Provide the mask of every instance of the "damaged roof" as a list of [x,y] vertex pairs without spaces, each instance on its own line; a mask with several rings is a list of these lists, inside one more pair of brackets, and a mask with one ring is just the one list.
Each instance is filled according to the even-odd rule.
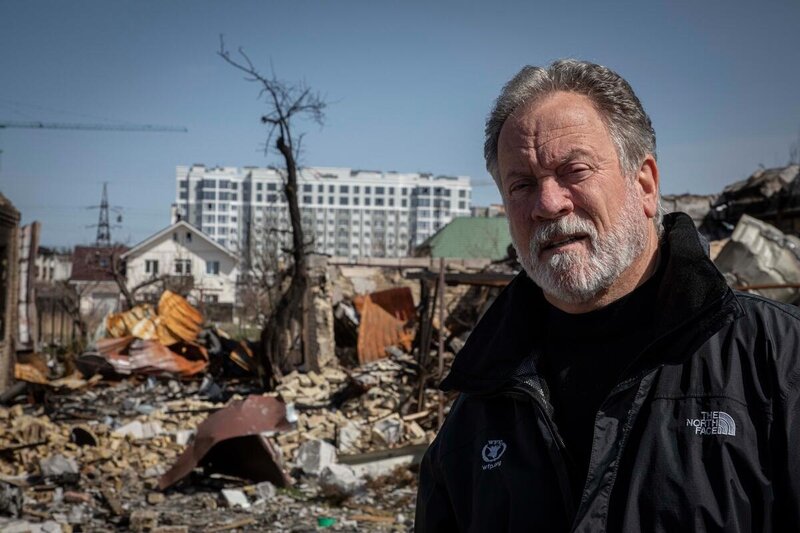
[[496,260],[505,258],[511,241],[507,219],[503,217],[459,217],[450,222],[418,247],[415,255],[420,256],[455,258],[482,258]]

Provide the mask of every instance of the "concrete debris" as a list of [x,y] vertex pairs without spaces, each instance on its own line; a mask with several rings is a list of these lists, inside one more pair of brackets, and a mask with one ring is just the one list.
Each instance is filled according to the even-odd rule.
[[348,421],[342,426],[338,428],[336,441],[337,443],[337,449],[342,453],[347,454],[358,453],[359,449],[358,442],[361,437],[363,430],[362,425],[354,421]]
[[120,436],[128,436],[135,440],[142,439],[150,439],[163,434],[163,429],[161,425],[158,421],[147,422],[143,423],[137,420],[123,426],[113,431],[113,434]]
[[0,517],[0,529],[5,533],[61,533],[66,530],[56,521],[50,520],[40,523],[34,523],[23,520],[15,520],[7,521]]
[[253,490],[256,496],[260,500],[271,500],[276,497],[277,493],[277,489],[275,485],[270,482],[266,481],[254,485]]
[[373,438],[382,445],[388,447],[393,445],[399,442],[403,435],[403,422],[396,414],[376,422],[372,427],[372,432]]
[[295,463],[304,473],[314,475],[319,475],[325,467],[335,463],[337,459],[336,447],[322,440],[317,439],[304,442],[299,448],[298,447]]
[[743,215],[726,245],[715,258],[715,264],[725,275],[731,285],[741,288],[750,287],[755,293],[787,303],[796,303],[800,298],[800,238],[784,234],[774,226],[746,215]]
[[0,482],[0,515],[13,516],[18,516],[23,507],[23,493],[21,488],[15,486]]
[[46,477],[51,476],[59,476],[65,474],[79,474],[79,468],[77,462],[73,459],[60,454],[55,454],[51,456],[40,460],[39,464],[41,474]]
[[240,507],[244,509],[250,508],[250,503],[246,495],[241,490],[229,489],[222,489],[221,494],[226,506],[233,508],[234,507]]
[[338,497],[344,497],[351,496],[365,487],[365,480],[357,475],[350,466],[338,464],[333,464],[324,468],[320,475],[319,482],[320,486],[326,494]]

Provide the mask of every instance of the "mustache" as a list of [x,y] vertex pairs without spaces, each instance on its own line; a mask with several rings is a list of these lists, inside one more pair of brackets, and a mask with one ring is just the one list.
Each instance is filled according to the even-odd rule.
[[595,226],[590,221],[574,216],[557,219],[549,222],[544,223],[536,228],[531,238],[530,245],[530,251],[533,257],[537,257],[543,249],[551,243],[579,234],[584,234],[588,236],[591,244],[597,241],[597,231]]

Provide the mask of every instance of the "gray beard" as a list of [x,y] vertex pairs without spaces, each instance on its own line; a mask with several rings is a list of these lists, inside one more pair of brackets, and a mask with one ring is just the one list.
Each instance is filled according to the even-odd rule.
[[[521,254],[516,239],[512,237],[512,241],[520,261],[528,276],[547,294],[558,300],[571,304],[587,303],[612,285],[644,251],[647,241],[647,218],[641,213],[637,196],[633,186],[628,186],[626,200],[618,219],[606,234],[600,236],[592,222],[573,214],[539,226],[532,236],[529,245],[530,255]],[[588,235],[589,242],[589,255],[572,251],[561,252],[551,255],[547,261],[539,261],[539,254],[545,242],[562,235],[571,235],[577,233]]]

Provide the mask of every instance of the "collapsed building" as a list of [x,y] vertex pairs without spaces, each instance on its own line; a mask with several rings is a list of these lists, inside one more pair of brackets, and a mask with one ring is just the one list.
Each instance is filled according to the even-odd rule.
[[771,224],[784,233],[796,235],[800,232],[800,165],[795,164],[790,166],[767,169],[759,169],[746,179],[734,183],[724,188],[711,207],[699,229],[711,240],[723,239],[730,236],[739,220],[745,214]]

